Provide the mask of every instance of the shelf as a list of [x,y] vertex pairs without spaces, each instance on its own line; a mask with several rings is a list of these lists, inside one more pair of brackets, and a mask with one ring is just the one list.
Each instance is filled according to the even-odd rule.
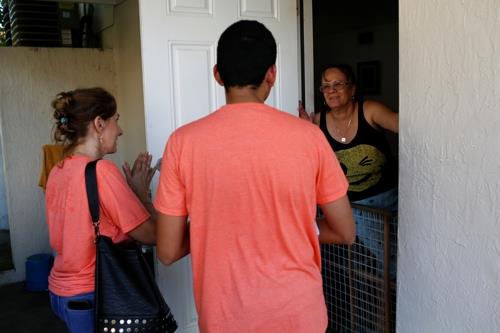
[[[124,0],[64,0],[64,2],[81,3],[88,3],[99,4],[112,5],[116,5],[123,1]],[[35,0],[38,1],[54,1],[52,0]]]

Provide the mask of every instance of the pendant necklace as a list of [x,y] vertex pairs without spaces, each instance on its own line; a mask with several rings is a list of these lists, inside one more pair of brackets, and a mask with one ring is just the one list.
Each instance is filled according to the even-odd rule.
[[[352,116],[349,120],[348,124],[344,133],[344,135],[346,131],[347,132],[351,124],[352,118]],[[346,137],[344,136],[341,137],[341,142],[344,143],[346,142]]]
[[[351,115],[348,122],[346,129],[343,131],[342,132],[344,133],[340,133],[340,129],[336,127],[337,132],[340,134],[345,134],[343,135],[341,135],[341,137],[340,141],[343,143],[345,143],[347,140],[346,135],[344,135],[347,133],[351,124],[352,120],[352,114]],[[333,115],[332,113],[332,120],[334,120]],[[354,115],[354,111],[352,112]]]

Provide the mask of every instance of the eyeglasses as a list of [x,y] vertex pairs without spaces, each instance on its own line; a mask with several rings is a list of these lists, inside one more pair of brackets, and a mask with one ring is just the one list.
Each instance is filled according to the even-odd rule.
[[330,84],[326,83],[321,84],[319,88],[319,89],[321,92],[325,92],[329,90],[331,90],[335,91],[335,92],[344,90],[345,88],[351,84],[351,82],[343,81],[337,81]]

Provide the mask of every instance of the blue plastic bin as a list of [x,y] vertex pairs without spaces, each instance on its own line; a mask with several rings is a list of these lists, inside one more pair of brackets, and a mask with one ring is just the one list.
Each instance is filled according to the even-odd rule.
[[28,257],[26,261],[26,278],[25,289],[28,291],[48,291],[48,277],[53,264],[54,259],[52,254],[40,253],[42,254],[36,254]]

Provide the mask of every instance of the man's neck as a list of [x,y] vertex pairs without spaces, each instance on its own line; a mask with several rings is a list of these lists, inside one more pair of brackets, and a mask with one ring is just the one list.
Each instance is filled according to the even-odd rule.
[[268,89],[262,85],[256,88],[251,86],[239,87],[230,87],[226,92],[226,104],[249,103],[264,103],[269,94],[270,89]]

